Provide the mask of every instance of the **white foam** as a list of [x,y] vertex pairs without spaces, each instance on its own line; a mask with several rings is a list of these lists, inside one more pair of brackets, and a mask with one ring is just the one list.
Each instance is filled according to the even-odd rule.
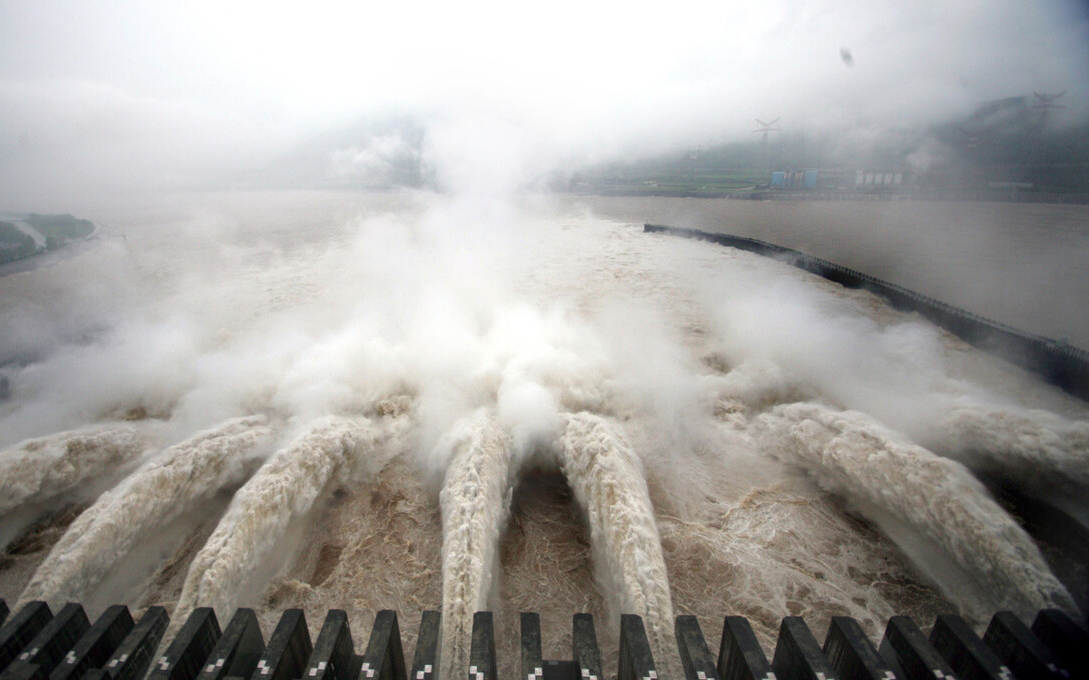
[[[852,411],[837,411],[818,404],[800,403],[776,407],[754,420],[753,432],[760,442],[784,462],[801,467],[825,489],[857,501],[864,512],[869,504],[892,516],[941,547],[952,560],[975,577],[996,608],[1007,608],[1029,617],[1042,608],[1056,607],[1074,611],[1070,595],[1052,574],[1032,540],[992,498],[961,464],[938,456],[892,432],[864,414]],[[957,603],[963,594],[946,587],[946,595]],[[911,549],[904,541],[897,541],[910,555]]]
[[589,524],[592,554],[598,579],[620,613],[631,613],[643,616],[650,642],[659,658],[672,646],[673,613],[667,572],[653,509],[639,460],[629,445],[621,427],[615,422],[587,412],[567,415],[567,426],[564,434],[561,467],[579,505],[585,513]]
[[136,543],[155,529],[191,509],[202,499],[224,487],[242,482],[258,465],[262,448],[272,433],[265,417],[255,416],[230,420],[167,449],[137,470],[117,487],[103,495],[75,520],[35,573],[21,595],[19,606],[33,600],[45,600],[52,603],[85,599],[93,589]]
[[128,425],[111,424],[58,433],[50,436],[25,441],[0,453],[0,514],[24,504],[46,501],[69,491],[95,476],[114,473],[139,456],[149,442],[136,428]]
[[368,421],[326,417],[312,424],[307,431],[273,456],[236,492],[226,513],[207,542],[192,561],[174,615],[179,623],[196,606],[212,606],[221,617],[228,618],[237,606],[240,593],[284,536],[291,522],[309,512],[335,475],[353,458],[372,453],[379,430]]
[[941,441],[952,455],[957,455],[972,467],[979,466],[1046,499],[1054,494],[1061,493],[1082,498],[1089,489],[1089,422],[1067,420],[1055,414],[1039,410],[963,406],[948,412],[941,422],[942,434]]

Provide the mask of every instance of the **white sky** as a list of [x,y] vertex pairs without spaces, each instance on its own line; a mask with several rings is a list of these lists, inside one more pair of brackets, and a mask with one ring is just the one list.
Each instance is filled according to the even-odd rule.
[[[967,112],[980,102],[999,97],[1066,89],[1067,116],[1089,109],[1089,19],[1083,4],[1073,0],[834,0],[628,2],[573,0],[534,4],[504,1],[290,2],[60,0],[0,0],[0,181],[42,181],[49,176],[84,182],[154,177],[166,184],[218,168],[244,166],[325,128],[365,114],[408,111],[443,120],[450,135],[467,122],[477,136],[499,129],[499,144],[515,143],[533,169],[570,156],[601,158],[633,148],[706,143],[750,135],[754,118],[779,118],[790,128],[915,125]],[[840,57],[843,46],[854,56],[850,67]]]

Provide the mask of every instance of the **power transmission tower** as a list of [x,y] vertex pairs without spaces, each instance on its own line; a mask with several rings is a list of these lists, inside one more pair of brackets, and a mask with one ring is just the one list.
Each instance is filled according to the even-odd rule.
[[769,122],[765,122],[759,119],[755,119],[757,124],[761,127],[752,131],[754,133],[762,133],[762,143],[765,160],[765,175],[770,175],[770,153],[768,145],[769,133],[781,131],[774,125],[781,119],[777,117],[773,120]]
[[1064,90],[1056,94],[1032,92],[1037,101],[1031,108],[1039,113],[1038,120],[1028,162],[1029,167],[1040,164],[1040,149],[1048,115],[1051,110],[1066,108],[1064,105],[1056,104],[1056,100],[1060,99],[1068,90]]

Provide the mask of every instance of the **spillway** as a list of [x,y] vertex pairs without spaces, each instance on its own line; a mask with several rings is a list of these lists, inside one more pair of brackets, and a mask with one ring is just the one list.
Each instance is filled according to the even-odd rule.
[[[696,617],[711,653],[724,616],[739,616],[736,645],[760,644],[773,668],[780,639],[803,640],[796,617],[826,639],[820,652],[831,669],[862,634],[876,645],[898,613],[925,625],[952,611],[982,637],[995,611],[1010,609],[1028,626],[1040,610],[1082,621],[1089,591],[1070,549],[1047,539],[994,490],[997,478],[1027,504],[1055,490],[1073,527],[1084,509],[1087,406],[1073,396],[863,289],[851,289],[753,252],[644,233],[642,224],[599,215],[580,203],[541,199],[500,208],[426,195],[301,194],[211,197],[203,210],[132,216],[127,240],[6,281],[0,323],[13,338],[47,347],[33,363],[0,362],[11,393],[0,406],[2,488],[0,594],[17,612],[43,600],[56,613],[68,601],[81,602],[90,625],[119,602],[141,630],[174,640],[196,614],[250,637],[252,663],[293,648],[299,673],[316,649],[363,649],[379,612],[396,610],[402,650],[425,649],[446,668],[467,668],[491,646],[496,674],[512,678],[532,658],[557,680],[594,656],[571,648],[592,620],[601,664],[665,675],[719,669],[699,648],[688,617]],[[61,339],[50,345],[20,309],[40,303]],[[83,280],[103,280],[128,302],[120,308],[80,292]],[[522,611],[540,612],[540,650],[522,647]],[[81,335],[76,309],[97,305],[105,322]],[[380,662],[344,651],[342,665]],[[382,636],[393,639],[391,615],[383,613]],[[949,636],[964,640],[958,623],[948,620]]]

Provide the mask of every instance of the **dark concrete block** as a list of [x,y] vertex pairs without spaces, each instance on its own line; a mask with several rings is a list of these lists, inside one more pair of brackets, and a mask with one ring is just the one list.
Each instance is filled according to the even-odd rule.
[[678,616],[675,620],[675,636],[684,673],[687,680],[719,680],[718,671],[698,622],[695,616]]
[[201,671],[221,635],[221,631],[213,609],[208,607],[194,609],[185,623],[153,667],[147,680],[194,680]]
[[41,667],[37,664],[21,662],[12,663],[0,676],[4,680],[46,680],[47,676],[43,674]]
[[438,680],[439,674],[439,640],[441,628],[441,614],[437,611],[428,610],[422,613],[411,671],[410,680]]
[[635,615],[623,614],[621,618],[621,624],[618,669],[618,680],[659,680],[660,676],[657,671],[642,619]]
[[66,655],[63,661],[55,667],[50,676],[50,680],[79,680],[88,670],[102,667],[135,625],[127,607],[120,605],[113,605],[106,610],[91,627],[76,643]]
[[1068,672],[1055,654],[1043,644],[1014,613],[1008,611],[996,613],[992,618],[983,638],[984,644],[990,648],[1000,660],[1010,668],[1018,678],[1058,679],[1070,676]]
[[836,675],[808,627],[800,617],[786,617],[782,621],[772,665],[777,680],[819,680],[822,675],[825,680],[832,680]]
[[264,641],[254,610],[246,608],[237,610],[207,658],[204,666],[197,676],[198,680],[224,680],[228,677],[250,678],[265,648]]
[[598,644],[592,614],[574,614],[572,625],[572,649],[573,661],[578,670],[580,680],[604,680],[602,669],[600,650]]
[[373,678],[380,680],[406,680],[406,670],[398,620],[395,612],[391,610],[384,610],[377,613],[360,672],[361,680],[369,680]]
[[1030,630],[1059,658],[1063,666],[1076,678],[1089,678],[1089,630],[1077,623],[1060,610],[1041,610],[1037,615]]
[[[491,612],[475,612],[473,619],[473,624],[468,673],[466,677],[470,680],[497,680],[493,617]],[[453,669],[456,678],[457,669]]]
[[737,616],[726,616],[724,622],[717,666],[719,676],[724,680],[763,680],[771,675],[773,671],[747,619]]
[[35,601],[26,605],[0,629],[0,672],[4,671],[19,655],[52,618],[52,614],[47,604],[41,601]]
[[848,617],[832,617],[823,650],[825,656],[841,680],[889,680],[889,674],[896,675],[880,656],[856,620]]
[[164,608],[156,606],[148,608],[140,620],[124,639],[102,669],[114,680],[137,680],[144,676],[161,639],[169,623],[169,616]]
[[520,637],[521,673],[523,680],[542,680],[544,673],[540,625],[540,616],[535,613],[521,612],[520,617]]
[[[73,648],[80,638],[90,627],[90,623],[81,605],[77,603],[68,603],[42,628],[26,646],[16,659],[0,677],[5,678],[19,666],[26,664],[35,665],[42,676],[47,678],[56,666],[60,664],[69,650]],[[20,674],[25,675],[27,671],[23,670]]]
[[289,609],[284,612],[276,628],[270,637],[269,642],[252,675],[252,680],[296,680],[302,676],[306,662],[311,655],[312,649],[311,640],[302,609]]
[[306,665],[303,680],[356,680],[353,671],[355,654],[347,614],[342,610],[329,610]]
[[953,677],[953,671],[945,660],[931,644],[911,618],[904,616],[896,616],[889,619],[879,652],[882,658],[902,680],[932,680],[943,677]]
[[959,680],[1011,680],[1012,673],[979,638],[962,618],[952,615],[939,615],[936,621],[929,640],[947,661]]
[[223,680],[228,677],[247,678],[253,674],[261,655],[265,653],[265,638],[257,621],[257,616],[253,609],[236,609],[233,616],[206,660],[205,667],[201,668],[196,680]]

